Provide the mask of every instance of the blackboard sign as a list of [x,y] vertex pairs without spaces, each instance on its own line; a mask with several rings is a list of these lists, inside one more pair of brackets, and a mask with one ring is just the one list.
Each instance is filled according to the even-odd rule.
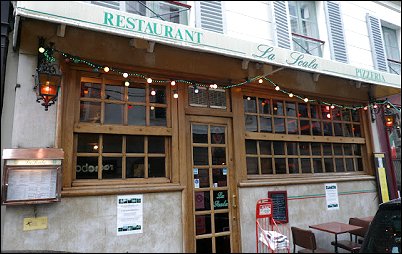
[[268,196],[272,201],[273,219],[274,219],[276,223],[288,223],[288,216],[287,195],[287,191],[270,191],[269,193],[268,191]]

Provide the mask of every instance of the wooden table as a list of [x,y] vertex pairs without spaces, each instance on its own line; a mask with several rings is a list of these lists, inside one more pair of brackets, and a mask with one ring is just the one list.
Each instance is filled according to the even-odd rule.
[[353,230],[359,229],[363,228],[361,227],[352,225],[344,223],[336,222],[329,222],[327,223],[318,224],[314,225],[310,225],[309,228],[311,228],[322,231],[330,233],[335,234],[335,253],[338,253],[337,240],[338,233],[339,234],[347,233]]
[[357,217],[357,219],[358,219],[370,222],[373,220],[374,216],[369,216],[367,217],[362,217],[364,218]]

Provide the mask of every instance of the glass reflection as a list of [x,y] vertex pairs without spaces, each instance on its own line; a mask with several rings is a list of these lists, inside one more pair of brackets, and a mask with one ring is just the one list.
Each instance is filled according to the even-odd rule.
[[192,125],[192,131],[193,143],[208,143],[208,126],[206,125]]
[[258,158],[248,157],[246,158],[247,168],[247,174],[258,174]]
[[257,132],[257,116],[251,115],[245,115],[245,123],[246,131],[253,132]]
[[101,111],[101,103],[95,102],[85,102],[81,101],[80,104],[80,120],[81,122],[100,123]]
[[271,114],[270,101],[271,100],[267,99],[260,98],[259,101],[259,113],[262,114]]
[[126,160],[126,177],[129,178],[143,178],[145,174],[144,163],[144,158],[142,157],[138,158],[132,157],[127,157]]
[[128,100],[131,102],[140,102],[145,103],[145,87],[136,87],[130,86],[128,89]]
[[265,132],[272,133],[272,118],[270,117],[265,116],[261,116],[259,117],[260,121],[260,132]]
[[198,211],[202,211],[209,210],[211,209],[210,202],[210,192],[208,191],[199,191],[195,192],[195,210]]
[[213,170],[213,186],[216,187],[223,187],[227,186],[227,181],[228,169],[226,168],[216,168],[214,169]]
[[244,112],[249,113],[257,113],[256,100],[256,98],[254,97],[245,96],[243,99],[244,108]]
[[105,99],[113,100],[117,100],[122,101],[123,99],[124,91],[124,87],[120,86],[110,85],[106,85],[105,88]]
[[148,160],[149,167],[148,170],[148,177],[165,177],[165,158],[163,157],[149,157]]
[[150,126],[165,126],[167,125],[166,114],[166,108],[162,108],[156,107],[151,106],[150,109],[149,114],[150,112]]
[[99,135],[97,134],[78,134],[78,141],[77,152],[88,153],[98,153],[99,145]]
[[121,153],[122,151],[122,136],[119,135],[103,134],[103,153]]
[[145,126],[146,111],[145,106],[131,105],[129,105],[128,108],[128,125],[134,125],[141,126]]
[[122,158],[120,157],[102,157],[102,179],[110,179],[121,178],[122,176]]
[[208,165],[208,148],[206,147],[193,147],[193,165]]
[[197,215],[195,216],[196,224],[196,235],[209,234],[211,233],[211,215],[209,214],[205,215]]
[[211,143],[214,144],[225,144],[225,127],[217,126],[211,126]]
[[98,179],[98,157],[84,157],[79,156],[77,157],[76,174],[76,179]]
[[264,174],[272,174],[273,172],[272,159],[270,158],[263,158],[259,159],[261,160],[261,173]]
[[107,124],[123,124],[123,113],[124,115],[123,105],[119,104],[117,104],[105,103],[105,116],[104,123]]
[[101,98],[101,84],[95,83],[81,83],[81,97],[86,98]]
[[194,179],[199,179],[199,187],[201,188],[205,188],[210,186],[209,179],[209,169],[198,169],[198,174],[194,174]]
[[212,156],[212,164],[215,165],[225,165],[226,163],[226,157],[225,148],[219,147],[213,147],[211,148]]

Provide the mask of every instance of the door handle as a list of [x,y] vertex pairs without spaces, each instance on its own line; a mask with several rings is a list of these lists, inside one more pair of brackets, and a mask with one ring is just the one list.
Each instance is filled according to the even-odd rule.
[[237,207],[236,202],[236,195],[232,195],[232,207],[235,208]]

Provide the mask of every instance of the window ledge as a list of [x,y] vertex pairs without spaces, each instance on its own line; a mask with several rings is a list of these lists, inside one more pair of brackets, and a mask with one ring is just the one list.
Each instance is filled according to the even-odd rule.
[[90,196],[112,195],[123,194],[135,194],[150,193],[169,192],[173,192],[182,191],[185,187],[178,184],[143,184],[145,185],[117,186],[92,186],[70,187],[64,187],[61,192],[62,197],[67,197]]
[[291,185],[295,185],[313,183],[321,183],[336,182],[359,181],[376,180],[375,176],[367,175],[344,175],[346,176],[336,175],[337,176],[330,175],[332,176],[312,177],[310,176],[289,178],[275,179],[266,179],[268,178],[263,179],[253,180],[250,179],[240,182],[237,187],[259,187],[272,186]]

